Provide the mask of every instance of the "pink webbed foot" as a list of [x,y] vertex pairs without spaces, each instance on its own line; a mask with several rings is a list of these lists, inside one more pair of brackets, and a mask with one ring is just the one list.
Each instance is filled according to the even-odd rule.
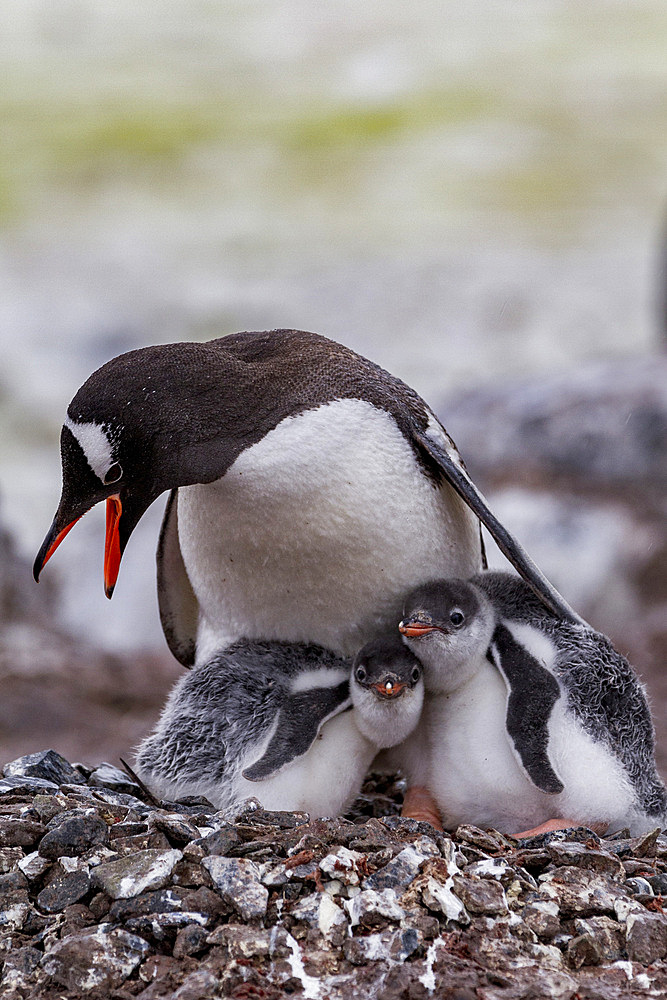
[[436,830],[443,830],[442,823],[438,807],[430,791],[424,786],[411,786],[405,793],[401,816],[419,821],[430,823]]
[[522,839],[536,836],[557,830],[566,829],[570,829],[576,827],[584,826],[601,836],[607,831],[608,824],[603,822],[589,823],[584,823],[574,820],[563,818],[554,818],[534,828],[516,833],[512,835],[515,839]]

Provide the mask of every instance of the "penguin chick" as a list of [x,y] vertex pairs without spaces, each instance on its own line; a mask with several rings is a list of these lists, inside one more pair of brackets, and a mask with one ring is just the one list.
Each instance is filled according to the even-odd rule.
[[667,794],[658,776],[654,758],[654,731],[644,690],[628,661],[615,650],[607,638],[586,625],[568,622],[545,608],[519,578],[507,573],[485,573],[468,580],[437,581],[414,590],[405,601],[405,614],[399,627],[407,644],[423,663],[425,688],[429,694],[424,711],[430,764],[426,783],[433,793],[448,827],[465,821],[510,833],[544,824],[555,816],[576,818],[560,825],[608,825],[610,833],[627,825],[635,836],[666,822]]
[[314,645],[239,641],[181,679],[173,689],[154,732],[141,743],[136,756],[136,773],[159,796],[175,798],[193,794],[204,795],[217,807],[228,811],[250,796],[258,798],[266,809],[307,811],[311,816],[335,815],[343,811],[359,791],[366,772],[379,747],[402,739],[418,721],[424,693],[419,662],[393,639],[388,643],[373,642],[358,653],[350,680],[350,661]]

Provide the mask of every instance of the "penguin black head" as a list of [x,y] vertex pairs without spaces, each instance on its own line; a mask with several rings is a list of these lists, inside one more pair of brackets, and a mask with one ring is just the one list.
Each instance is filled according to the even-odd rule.
[[414,689],[422,678],[422,668],[420,663],[406,647],[392,640],[376,640],[365,645],[355,657],[352,673],[352,681],[378,698],[385,700],[396,699],[406,692]]
[[486,654],[490,644],[495,624],[495,615],[491,604],[480,589],[463,580],[438,580],[421,586],[407,596],[404,603],[404,614],[398,628],[405,641],[424,666],[427,690],[451,690],[462,682]]
[[[36,581],[49,558],[78,519],[99,501],[107,500],[107,516],[104,570],[106,595],[112,596],[124,547],[145,510],[163,491],[195,483],[209,482],[223,474],[253,434],[252,415],[242,413],[240,399],[249,401],[243,377],[235,377],[236,359],[213,344],[170,344],[133,351],[115,358],[93,373],[78,391],[69,406],[61,435],[62,495],[54,520],[37,556],[33,570]],[[242,440],[238,428],[243,427],[246,437]]]

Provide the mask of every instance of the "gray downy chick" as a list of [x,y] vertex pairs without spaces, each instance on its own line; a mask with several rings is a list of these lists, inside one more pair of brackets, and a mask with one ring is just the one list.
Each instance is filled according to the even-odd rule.
[[239,641],[184,677],[175,685],[154,731],[142,742],[136,754],[136,771],[151,790],[163,797],[176,798],[188,795],[204,795],[221,810],[230,810],[249,797],[256,797],[266,809],[306,811],[313,816],[335,815],[344,810],[360,789],[364,776],[379,747],[404,738],[419,719],[423,694],[420,663],[393,638],[389,643],[373,642],[363,648],[353,663],[317,645]]
[[628,825],[634,835],[666,823],[667,793],[657,773],[654,756],[654,731],[645,692],[632,667],[604,636],[584,624],[570,623],[544,608],[521,579],[507,573],[483,573],[468,580],[441,580],[418,588],[406,598],[404,618],[399,627],[408,646],[422,662],[427,696],[423,734],[429,773],[414,776],[433,790],[447,828],[464,821],[509,832],[535,826],[555,816],[573,816],[582,824],[608,823],[610,832]]

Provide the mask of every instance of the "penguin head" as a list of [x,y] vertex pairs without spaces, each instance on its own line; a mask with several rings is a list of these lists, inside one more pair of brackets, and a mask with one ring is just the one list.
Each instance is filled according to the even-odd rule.
[[223,475],[254,433],[252,410],[243,378],[234,379],[234,361],[225,352],[205,344],[169,344],[132,351],[108,362],[89,377],[71,401],[61,433],[62,495],[54,519],[34,563],[35,580],[50,557],[79,518],[100,501],[107,501],[107,515],[104,570],[106,596],[112,596],[124,547],[145,510],[163,492],[180,486],[210,482]]
[[424,679],[427,690],[446,692],[454,690],[472,676],[490,645],[496,618],[492,606],[480,589],[465,581],[455,579],[436,581],[420,586],[405,598],[403,618],[398,627],[407,645],[424,666]]
[[417,724],[423,703],[423,681],[421,664],[406,646],[392,638],[368,643],[357,653],[353,663],[350,687],[351,698],[355,709],[357,724],[364,735],[379,747],[387,747],[396,745],[405,739]]

